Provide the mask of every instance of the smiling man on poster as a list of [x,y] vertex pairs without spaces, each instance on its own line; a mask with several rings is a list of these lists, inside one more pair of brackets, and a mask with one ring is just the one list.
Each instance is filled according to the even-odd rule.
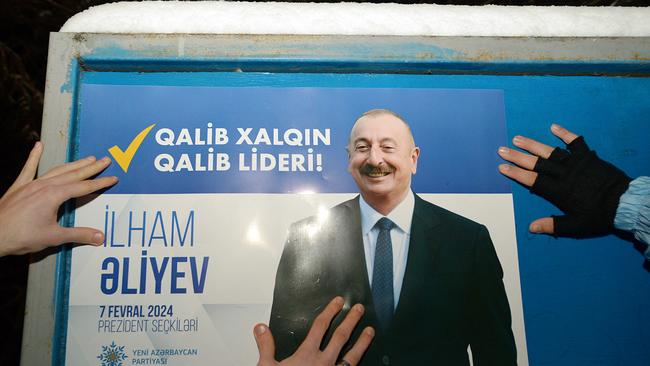
[[[361,330],[368,326],[376,328],[376,336],[360,365],[430,365],[459,366],[469,365],[467,346],[471,347],[474,366],[516,366],[516,349],[511,327],[511,315],[502,279],[503,272],[488,232],[484,226],[422,200],[411,191],[411,178],[416,172],[420,149],[416,146],[409,126],[403,118],[389,110],[370,110],[358,118],[351,130],[348,143],[348,170],[359,188],[360,196],[340,204],[325,213],[301,221],[291,226],[277,272],[270,323],[276,341],[277,359],[284,359],[293,353],[305,337],[312,321],[325,304],[338,295],[344,296],[347,304],[362,303],[367,310],[351,339],[355,340]],[[346,314],[340,314],[330,329],[334,329]]]

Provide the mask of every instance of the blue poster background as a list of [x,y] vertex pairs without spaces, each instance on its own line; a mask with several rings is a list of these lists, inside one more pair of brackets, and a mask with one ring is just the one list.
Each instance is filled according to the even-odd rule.
[[[156,124],[135,155],[126,174],[115,163],[103,173],[118,176],[121,181],[107,193],[294,193],[306,191],[321,193],[357,192],[357,188],[347,172],[346,148],[349,131],[356,118],[369,109],[386,108],[401,114],[410,124],[421,153],[418,172],[414,179],[413,190],[420,193],[510,193],[510,185],[494,168],[498,162],[497,148],[506,144],[505,118],[502,91],[485,89],[329,88],[226,87],[204,87],[89,84],[81,85],[79,121],[79,156],[93,155],[102,156],[115,144],[124,151],[139,131],[152,124]],[[303,172],[255,171],[239,171],[237,157],[242,153],[250,157],[253,147],[257,153],[287,153],[306,154],[313,148],[313,154],[322,154],[322,171]],[[331,130],[331,144],[311,146],[278,146],[235,144],[239,137],[238,128],[253,128],[249,137],[253,140],[261,127],[270,133],[278,128],[280,136],[289,128]],[[203,154],[203,164],[210,147],[216,152],[229,154],[231,166],[227,171],[199,171],[161,172],[155,168],[153,162],[158,154],[167,153],[177,157],[186,152],[193,162],[195,153]],[[204,141],[208,122],[215,128],[228,128],[229,143],[222,145],[204,145],[160,146],[153,137],[160,128],[169,128],[178,134],[181,128],[188,128],[192,137],[196,128],[202,129]]]

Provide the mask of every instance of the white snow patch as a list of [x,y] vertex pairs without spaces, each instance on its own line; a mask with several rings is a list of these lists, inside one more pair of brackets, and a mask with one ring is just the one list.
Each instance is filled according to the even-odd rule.
[[90,8],[70,18],[61,28],[61,32],[109,33],[168,33],[215,34],[371,35],[430,36],[526,36],[549,37],[633,37],[650,36],[650,8],[612,7],[563,7],[464,6],[421,4],[317,3],[263,3],[216,1],[189,2],[169,1],[149,1],[145,2],[125,2],[106,4]]

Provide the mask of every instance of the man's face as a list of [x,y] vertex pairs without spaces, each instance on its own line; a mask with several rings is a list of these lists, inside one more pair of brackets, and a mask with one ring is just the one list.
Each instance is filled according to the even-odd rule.
[[372,116],[366,116],[359,119],[351,131],[348,149],[349,155],[349,162],[348,169],[363,196],[367,200],[402,198],[410,187],[411,175],[416,173],[419,150],[414,144],[412,137],[405,123],[391,114],[380,114]]

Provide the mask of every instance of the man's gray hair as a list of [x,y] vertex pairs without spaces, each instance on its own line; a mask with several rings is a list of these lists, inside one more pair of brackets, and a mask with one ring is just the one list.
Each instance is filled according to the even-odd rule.
[[413,147],[415,144],[413,134],[410,126],[406,119],[397,113],[391,110],[387,109],[372,109],[365,112],[358,117],[355,121],[350,132],[346,149],[350,149],[349,148],[351,141],[350,139],[352,131],[356,125],[359,120],[365,117],[375,117],[383,115],[390,115],[400,120],[405,125],[413,143]]

